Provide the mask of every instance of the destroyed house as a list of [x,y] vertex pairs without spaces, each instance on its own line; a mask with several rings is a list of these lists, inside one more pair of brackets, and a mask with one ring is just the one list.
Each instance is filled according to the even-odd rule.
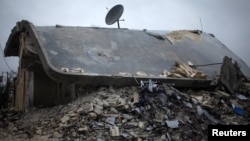
[[[205,87],[211,84],[212,80],[216,78],[216,73],[219,73],[224,56],[228,56],[237,62],[245,76],[250,77],[250,69],[244,62],[211,34],[196,30],[162,31],[134,30],[119,28],[121,29],[94,27],[74,27],[55,25],[57,26],[36,26],[28,21],[24,20],[16,23],[16,25],[12,30],[7,42],[4,52],[6,57],[11,56],[15,56],[19,57],[19,64],[16,84],[15,105],[15,110],[23,110],[33,106],[43,105],[47,106],[70,102],[76,97],[76,85],[113,85],[120,86],[135,85],[139,84],[141,80],[158,80],[168,83],[177,87]],[[184,77],[176,75],[171,75],[171,71],[177,62],[182,62],[190,65],[207,75],[205,78]]]

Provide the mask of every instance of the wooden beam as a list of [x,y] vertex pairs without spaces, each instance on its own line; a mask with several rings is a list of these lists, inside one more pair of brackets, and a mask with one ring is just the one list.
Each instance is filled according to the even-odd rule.
[[25,73],[25,94],[24,92],[25,96],[24,103],[25,107],[24,105],[25,110],[27,110],[31,107],[33,106],[33,102],[34,86],[34,75],[33,71],[26,70]]
[[22,111],[24,106],[24,100],[23,102],[24,96],[24,82],[25,70],[23,69],[21,69],[18,74],[17,82],[16,93],[15,108],[16,111]]

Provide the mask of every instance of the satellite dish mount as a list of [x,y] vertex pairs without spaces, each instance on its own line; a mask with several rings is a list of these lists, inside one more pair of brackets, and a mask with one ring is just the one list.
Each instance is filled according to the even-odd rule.
[[122,5],[119,4],[115,6],[107,13],[105,20],[105,21],[107,25],[111,25],[115,23],[116,21],[118,25],[118,28],[120,28],[120,26],[119,21],[123,21],[125,20],[120,20],[121,15],[122,16],[124,9]]

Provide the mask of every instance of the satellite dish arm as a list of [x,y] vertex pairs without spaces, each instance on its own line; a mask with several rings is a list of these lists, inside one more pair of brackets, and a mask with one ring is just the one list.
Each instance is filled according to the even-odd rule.
[[118,29],[120,29],[119,19],[118,21],[117,19]]

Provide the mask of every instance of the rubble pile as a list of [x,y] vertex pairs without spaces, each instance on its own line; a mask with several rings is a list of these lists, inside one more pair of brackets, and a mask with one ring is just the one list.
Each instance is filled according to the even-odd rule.
[[78,98],[74,101],[66,105],[61,105],[48,108],[35,108],[23,114],[13,112],[3,113],[0,121],[0,138],[6,140],[66,140],[74,140],[79,141],[83,140],[108,141],[124,140],[149,141],[172,141],[187,140],[198,141],[207,140],[207,135],[208,125],[212,124],[239,125],[244,125],[249,124],[250,106],[249,83],[245,83],[240,87],[240,91],[246,93],[241,93],[229,94],[221,89],[205,90],[177,89],[171,86],[150,80],[146,81],[141,81],[140,86],[117,88],[110,87],[88,88],[81,88],[78,92]]

